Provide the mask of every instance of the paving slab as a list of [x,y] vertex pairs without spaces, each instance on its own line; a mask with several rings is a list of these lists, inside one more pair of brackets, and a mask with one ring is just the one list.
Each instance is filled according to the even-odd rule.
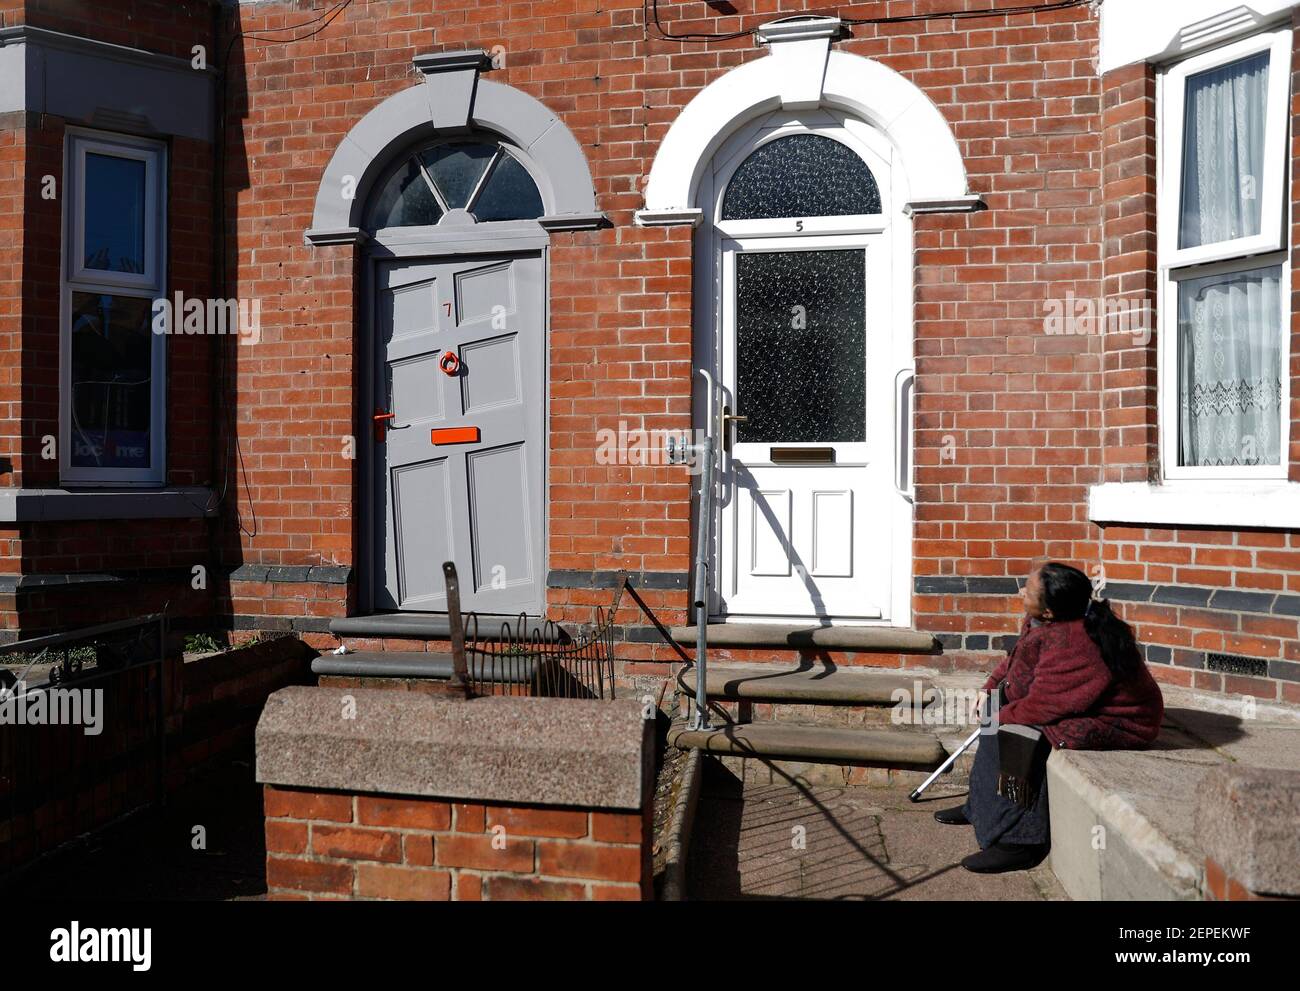
[[689,896],[698,900],[789,899],[905,900],[1060,900],[1066,896],[1045,864],[1031,871],[995,876],[973,875],[959,866],[960,858],[979,850],[971,828],[937,824],[932,812],[964,801],[964,791],[949,788],[930,793],[919,803],[908,802],[909,787],[807,787],[796,784],[743,785],[711,758],[696,819],[687,871]]

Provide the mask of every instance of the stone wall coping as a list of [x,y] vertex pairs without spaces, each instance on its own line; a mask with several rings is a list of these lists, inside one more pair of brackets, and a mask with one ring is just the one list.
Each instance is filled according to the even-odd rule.
[[[640,704],[631,700],[584,700],[500,696],[461,701],[402,691],[295,686],[279,690],[268,699],[256,729],[256,772],[259,783],[290,787],[522,804],[636,810],[648,799],[653,767],[651,727]],[[356,717],[343,718],[352,699]]]
[[1208,857],[1221,866],[1227,875],[1253,893],[1300,897],[1300,776],[1300,770],[1231,766],[1216,768],[1203,777],[1195,819],[1196,839]]

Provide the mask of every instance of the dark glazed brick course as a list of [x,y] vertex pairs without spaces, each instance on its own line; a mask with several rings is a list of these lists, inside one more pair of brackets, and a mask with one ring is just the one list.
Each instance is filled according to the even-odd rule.
[[1201,588],[1162,585],[1156,587],[1151,602],[1175,605],[1203,607],[1207,606],[1213,590]]
[[[1102,590],[1102,596],[1116,601],[1214,609],[1229,612],[1300,616],[1300,596],[1235,589],[1214,589],[1191,586],[1122,582],[1108,582]],[[916,594],[1012,595],[1018,592],[1018,582],[1013,578],[946,577],[917,577],[914,584]]]
[[[617,581],[618,571],[595,571],[551,570],[548,575],[547,583],[550,588],[575,589],[613,588]],[[639,589],[672,590],[683,590],[688,587],[689,577],[688,572],[629,572],[627,576],[632,586]]]

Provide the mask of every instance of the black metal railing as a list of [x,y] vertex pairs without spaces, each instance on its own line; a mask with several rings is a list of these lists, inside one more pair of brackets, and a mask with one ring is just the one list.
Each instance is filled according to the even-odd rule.
[[572,632],[549,620],[532,623],[522,614],[513,621],[483,621],[473,612],[465,614],[460,611],[458,578],[454,564],[447,561],[444,566],[454,667],[453,682],[464,682],[470,696],[501,695],[611,699],[615,697],[614,666],[615,619],[627,581],[622,571],[617,577],[613,603],[607,608],[596,607],[592,625]]
[[155,614],[0,645],[0,840],[0,881],[15,868],[62,842],[165,795],[167,690],[165,615]]

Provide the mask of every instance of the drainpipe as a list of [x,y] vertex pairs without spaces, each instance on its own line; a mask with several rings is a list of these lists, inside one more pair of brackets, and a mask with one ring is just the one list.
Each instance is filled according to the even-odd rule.
[[[224,178],[225,137],[224,108],[226,69],[222,48],[223,32],[222,28],[223,8],[222,0],[211,0],[211,56],[209,63],[214,71],[212,106],[213,125],[212,216],[214,233],[211,275],[213,298],[223,298],[226,279],[225,259]],[[209,390],[210,394],[209,432],[210,460],[209,474],[213,491],[209,507],[219,510],[224,499],[221,415],[224,399],[223,335],[210,334]],[[215,592],[222,559],[221,536],[221,516],[218,512],[207,519],[210,571],[209,589]],[[217,607],[213,602],[213,619],[217,618]]]

